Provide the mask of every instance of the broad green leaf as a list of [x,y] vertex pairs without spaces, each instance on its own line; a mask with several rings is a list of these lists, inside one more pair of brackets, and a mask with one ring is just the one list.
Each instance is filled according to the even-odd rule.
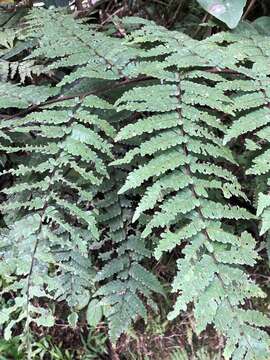
[[226,24],[230,29],[235,28],[238,24],[242,16],[244,7],[246,4],[247,0],[197,0],[200,5],[209,13]]
[[95,327],[96,327],[101,320],[103,314],[102,307],[97,299],[93,299],[89,304],[88,306],[87,313],[87,321],[90,326]]
[[268,16],[263,16],[258,18],[252,23],[259,32],[263,35],[270,35],[270,17]]
[[50,313],[46,313],[44,312],[36,321],[36,322],[38,326],[51,327],[54,325],[55,321],[55,320],[54,316]]
[[78,320],[78,314],[74,312],[72,313],[68,316],[68,322],[71,327],[74,328],[76,327]]

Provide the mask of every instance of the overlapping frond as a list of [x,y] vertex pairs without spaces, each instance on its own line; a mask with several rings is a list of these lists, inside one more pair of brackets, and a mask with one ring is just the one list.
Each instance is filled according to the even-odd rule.
[[1,250],[0,273],[7,285],[3,292],[15,294],[4,306],[0,313],[0,324],[5,324],[5,335],[8,339],[16,322],[23,322],[26,333],[33,321],[40,326],[53,326],[54,316],[48,300],[66,302],[72,312],[71,322],[74,326],[73,315],[88,304],[88,318],[98,309],[108,320],[110,337],[114,342],[139,317],[147,319],[147,304],[154,307],[153,293],[163,293],[163,288],[144,260],[152,257],[147,242],[152,235],[157,241],[153,256],[158,260],[167,252],[177,250],[177,273],[172,285],[177,300],[168,318],[174,319],[193,302],[197,333],[212,325],[226,337],[224,359],[243,360],[268,360],[269,338],[263,327],[269,325],[269,318],[249,306],[251,298],[266,296],[246,272],[246,266],[254,266],[259,257],[249,225],[257,217],[244,207],[248,200],[240,185],[237,171],[238,163],[228,144],[246,138],[246,147],[251,157],[251,165],[247,174],[259,177],[257,216],[262,218],[261,235],[268,231],[270,204],[268,192],[269,155],[269,47],[267,38],[258,34],[220,33],[199,42],[176,31],[170,31],[145,20],[124,39],[101,32],[61,11],[39,9],[31,12],[22,31],[23,37],[33,44],[31,53],[24,59],[25,63],[43,67],[41,71],[53,77],[53,85],[18,85],[1,78],[0,89],[1,98],[0,151],[5,153],[3,175],[6,180],[2,193],[4,200],[0,206],[6,227],[1,232]]
[[[162,63],[151,62],[152,71],[161,84],[133,88],[116,101],[116,107],[120,110],[130,110],[143,113],[139,120],[123,128],[117,135],[117,140],[121,142],[133,138],[138,145],[132,148],[123,159],[115,161],[115,165],[128,164],[135,159],[134,168],[129,174],[124,184],[120,190],[120,194],[138,188],[144,188],[143,194],[135,212],[134,221],[146,212],[152,215],[141,236],[147,237],[157,228],[161,233],[161,239],[155,251],[155,255],[158,260],[164,252],[173,250],[177,245],[185,245],[182,252],[184,257],[178,260],[178,271],[173,284],[173,290],[179,294],[174,309],[168,316],[171,320],[187,309],[189,303],[193,301],[197,332],[201,332],[208,324],[212,324],[228,338],[224,352],[225,359],[266,359],[269,348],[269,340],[265,331],[255,328],[269,324],[269,320],[263,315],[252,310],[244,310],[241,306],[245,299],[252,297],[264,297],[263,292],[249,277],[241,265],[254,265],[258,256],[255,250],[255,241],[247,231],[239,235],[229,232],[224,225],[224,220],[249,220],[255,217],[245,209],[230,203],[230,198],[246,198],[241,189],[239,182],[230,170],[236,163],[228,147],[224,146],[221,139],[224,131],[219,119],[225,115],[234,116],[236,111],[246,109],[231,94],[226,84],[233,89],[227,74],[237,69],[237,55],[233,60],[224,58],[232,51],[233,44],[227,47],[219,46],[217,39],[213,39],[196,44],[191,40],[178,48],[177,42],[162,40],[167,50],[160,45],[149,50],[150,56],[156,51],[166,55]],[[152,41],[151,37],[139,32],[136,42],[148,43]],[[212,76],[211,70],[215,70],[218,65],[220,74]],[[237,89],[241,87],[241,83],[235,84]],[[194,77],[195,69],[198,75]]]
[[[84,98],[71,101],[60,101],[52,105],[30,113],[22,118],[5,119],[1,121],[1,150],[13,156],[17,154],[17,165],[4,171],[3,175],[12,177],[13,183],[1,191],[7,200],[0,205],[8,228],[1,236],[1,273],[4,278],[9,278],[11,283],[4,291],[18,291],[15,303],[2,310],[1,322],[5,323],[13,313],[17,314],[16,320],[10,321],[6,329],[7,338],[11,335],[11,328],[16,322],[25,319],[26,329],[33,320],[39,325],[52,326],[53,318],[50,310],[35,304],[38,297],[66,301],[71,309],[79,310],[83,304],[87,305],[94,287],[95,272],[89,257],[90,244],[99,240],[99,232],[96,219],[97,211],[93,205],[93,199],[104,178],[108,178],[106,163],[113,159],[108,134],[112,133],[112,127],[97,111],[111,108],[110,104],[105,100],[89,95]],[[37,94],[26,93],[28,97],[37,98]]]
[[147,320],[147,310],[144,299],[147,298],[152,307],[155,305],[151,298],[152,292],[163,293],[162,286],[154,275],[143,267],[143,261],[151,257],[151,252],[145,246],[144,241],[141,237],[139,231],[134,234],[131,233],[130,224],[132,214],[131,201],[125,196],[116,194],[119,187],[119,183],[123,183],[124,173],[120,176],[112,177],[116,182],[104,183],[104,199],[98,202],[99,213],[99,221],[104,227],[107,223],[107,231],[105,240],[109,250],[99,256],[106,262],[96,276],[96,281],[103,283],[94,295],[99,298],[99,305],[103,307],[105,316],[108,317],[110,337],[115,342],[122,333],[126,332],[133,321],[140,317]]
[[[243,48],[242,60],[243,64],[238,70],[237,78],[232,81],[228,81],[227,85],[224,89],[234,92],[233,97],[235,113],[233,121],[224,138],[224,143],[231,144],[245,138],[245,146],[248,153],[246,167],[246,174],[255,178],[255,205],[257,209],[257,215],[261,220],[261,235],[265,234],[269,229],[269,175],[270,171],[269,152],[269,128],[270,120],[269,97],[269,71],[268,67],[269,61],[268,55],[269,51],[268,38],[259,34],[254,31],[250,31],[241,43]],[[236,44],[230,44],[233,54],[234,58],[237,53]],[[246,65],[243,61],[246,60]]]
[[53,70],[61,68],[72,67],[76,66],[75,70],[70,74],[65,76],[58,86],[62,86],[83,78],[98,79],[113,81],[120,79],[125,78],[129,63],[137,53],[136,49],[123,47],[119,47],[119,39],[109,36],[75,20],[73,17],[68,14],[64,15],[54,11],[42,10],[32,12],[28,19],[28,23],[27,32],[28,36],[38,42],[39,46],[34,50],[28,58],[33,59],[40,57],[46,57],[50,62],[47,67],[48,70]]

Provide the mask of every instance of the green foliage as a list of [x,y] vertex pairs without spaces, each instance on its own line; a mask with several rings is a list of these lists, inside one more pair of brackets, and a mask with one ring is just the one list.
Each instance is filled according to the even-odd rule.
[[[9,284],[3,289],[4,293],[16,291],[16,298],[5,306],[1,313],[1,323],[5,325],[5,338],[9,339],[16,324],[23,321],[26,336],[33,322],[40,326],[54,326],[53,308],[41,305],[43,301],[65,301],[72,311],[67,320],[74,328],[78,320],[76,313],[87,305],[95,288],[95,283],[110,280],[98,289],[94,296],[98,297],[110,324],[111,337],[115,341],[139,315],[146,319],[146,308],[136,292],[150,297],[152,291],[163,291],[157,279],[140,264],[142,258],[151,254],[140,242],[139,237],[125,234],[121,206],[128,207],[128,201],[119,199],[115,192],[115,198],[99,200],[100,193],[113,195],[112,182],[104,179],[109,178],[108,165],[113,158],[112,140],[115,130],[108,120],[114,113],[112,104],[101,97],[96,96],[91,87],[83,97],[72,96],[72,88],[66,88],[66,84],[85,78],[85,72],[91,78],[104,80],[97,87],[109,86],[107,80],[115,80],[122,77],[122,65],[117,62],[119,56],[125,65],[134,51],[116,54],[116,39],[96,33],[74,21],[70,16],[48,11],[38,11],[29,16],[26,37],[36,43],[41,42],[30,55],[33,62],[45,56],[48,62],[48,71],[66,66],[83,65],[59,82],[58,87],[43,86],[37,87],[31,85],[23,87],[8,83],[3,83],[3,96],[1,100],[5,108],[15,107],[25,109],[25,116],[7,117],[1,122],[1,150],[17,158],[15,165],[2,173],[14,179],[13,183],[2,191],[6,198],[2,208],[7,228],[2,232],[1,247],[2,251],[1,274]],[[98,261],[95,254],[91,255],[105,243],[107,238],[113,241],[114,254],[107,258],[107,264],[97,273],[92,260]],[[96,312],[97,300],[92,300],[88,307],[88,321],[92,326],[101,320],[102,313],[94,318],[91,313]],[[108,223],[105,239],[100,238],[100,230]],[[52,20],[56,27],[60,20],[57,38],[54,29],[51,25]],[[95,40],[89,45],[88,38],[91,33]],[[62,46],[63,42],[72,43],[67,49]],[[53,41],[56,46],[48,51]],[[114,61],[118,66],[110,68]],[[130,312],[131,303],[134,309]],[[115,295],[118,288],[120,293]],[[111,54],[107,50],[109,45]]]
[[19,345],[20,343],[18,338],[13,338],[12,340],[8,341],[8,342],[3,339],[0,342],[0,359],[3,360],[10,359],[19,360],[23,360],[23,354],[20,353],[18,349],[19,349]]
[[[246,173],[249,177],[249,179],[256,178],[255,197],[255,206],[257,210],[257,215],[261,220],[260,235],[264,235],[269,229],[269,197],[268,193],[269,185],[269,172],[270,168],[269,161],[269,120],[270,122],[268,101],[269,93],[269,79],[268,81],[269,70],[266,69],[268,48],[266,36],[261,36],[259,30],[247,33],[245,41],[245,49],[249,43],[253,45],[253,52],[247,52],[246,55],[252,64],[252,68],[248,69],[244,67],[238,67],[239,77],[244,77],[238,85],[239,94],[235,94],[233,99],[236,111],[233,121],[224,138],[224,143],[232,145],[244,136],[248,154],[246,168]],[[253,86],[249,88],[245,85],[249,83]],[[242,104],[240,108],[237,107]]]
[[239,22],[242,16],[244,8],[248,0],[240,0],[236,1],[232,0],[220,0],[216,1],[214,0],[197,0],[200,5],[208,12],[215,17],[220,20],[227,24],[229,28],[235,28]]
[[[220,356],[212,354],[208,354],[210,353],[205,349],[203,348],[197,351],[195,356],[193,356],[194,360],[220,360],[221,358]],[[170,360],[189,360],[190,358],[189,354],[184,350],[177,349],[179,350],[175,350],[172,354]]]
[[[117,141],[126,141],[133,136],[137,145],[122,158],[113,164],[129,164],[132,159],[139,157],[134,164],[134,169],[130,172],[120,193],[139,188],[142,196],[135,213],[135,221],[145,212],[154,209],[142,235],[146,238],[159,227],[160,241],[155,251],[155,255],[158,261],[163,252],[170,251],[178,245],[184,246],[183,255],[177,262],[178,272],[173,283],[173,291],[179,294],[174,309],[168,316],[172,320],[182,311],[186,311],[188,303],[193,302],[197,333],[205,330],[208,324],[213,324],[217,330],[226,335],[227,341],[223,357],[237,359],[242,358],[267,359],[269,340],[266,332],[253,327],[270,324],[268,318],[253,310],[245,310],[241,307],[244,299],[252,297],[264,297],[263,292],[249,277],[241,265],[253,266],[258,258],[255,248],[256,243],[249,232],[244,232],[239,236],[228,231],[224,225],[224,219],[233,220],[253,220],[254,216],[241,207],[229,204],[232,197],[245,198],[238,181],[229,169],[235,161],[228,147],[223,145],[216,125],[224,113],[232,116],[251,107],[254,118],[259,119],[256,108],[265,102],[254,97],[255,103],[250,102],[249,89],[245,89],[245,82],[239,82],[224,75],[213,77],[208,73],[209,66],[216,66],[217,54],[222,67],[237,70],[237,65],[239,48],[235,46],[238,37],[220,34],[205,41],[194,50],[193,40],[177,46],[166,39],[161,55],[169,54],[162,62],[151,62],[151,73],[145,67],[144,74],[149,75],[155,73],[155,77],[166,84],[159,84],[135,88],[124,93],[116,103],[119,109],[146,113],[139,121],[129,124],[117,134]],[[156,40],[139,30],[134,36],[136,43],[143,42],[155,44]],[[239,73],[261,76],[261,70],[255,62],[254,68],[244,67],[240,68]],[[255,41],[247,36],[246,42],[241,38],[244,48],[248,50],[249,42]],[[191,69],[187,70],[184,53],[190,56]],[[160,128],[160,122],[152,122],[153,116],[161,118],[164,125]],[[148,51],[150,61],[157,48],[154,47]],[[225,40],[230,44],[226,47],[218,45]],[[231,128],[225,136],[225,141],[231,132],[237,133]],[[192,67],[201,71],[197,77]],[[238,91],[237,95],[228,93],[232,89]],[[166,118],[175,119],[166,125]],[[245,131],[249,131],[248,126],[244,125]],[[227,63],[228,54],[231,55]],[[204,76],[200,75],[204,69]]]
[[98,201],[99,215],[99,221],[104,224],[106,222],[108,225],[105,241],[110,243],[109,249],[114,249],[107,254],[100,254],[100,257],[106,260],[105,264],[97,274],[95,280],[99,282],[106,280],[108,281],[98,289],[95,296],[101,299],[98,303],[94,303],[90,310],[94,313],[97,307],[102,305],[105,316],[109,319],[109,332],[111,339],[115,342],[123,332],[127,330],[132,321],[140,317],[147,320],[147,310],[141,298],[140,294],[149,299],[149,305],[152,303],[151,296],[153,292],[163,293],[163,290],[159,282],[154,275],[143,267],[141,263],[145,258],[149,258],[151,254],[146,248],[140,234],[129,235],[129,229],[132,216],[131,201],[124,196],[119,196],[117,192],[119,188],[119,183],[123,182],[124,173],[118,178],[116,175],[117,182],[113,183],[113,175],[108,183],[104,183],[104,200]]
[[[28,86],[21,87],[8,83],[4,83],[0,106],[7,108],[12,106],[22,109],[39,105],[38,110],[29,112],[22,118],[8,118],[1,122],[1,150],[13,156],[17,154],[15,166],[3,171],[4,176],[11,176],[14,180],[12,185],[2,190],[7,199],[1,206],[7,227],[1,234],[1,276],[7,279],[8,285],[3,292],[17,291],[17,298],[1,311],[1,324],[9,321],[5,331],[5,337],[10,338],[12,329],[17,322],[25,321],[25,332],[29,331],[30,324],[35,321],[38,326],[53,326],[54,318],[51,309],[37,305],[37,297],[65,301],[74,312],[87,305],[94,287],[95,272],[89,253],[91,245],[100,239],[96,219],[97,211],[93,204],[93,199],[104,178],[108,177],[106,163],[113,157],[108,139],[112,134],[112,128],[103,116],[102,112],[112,107],[108,102],[90,94],[83,98],[65,99],[60,88]],[[41,107],[47,99],[59,95],[58,101],[48,106]]]
[[[247,267],[254,267],[259,257],[256,241],[251,230],[258,216],[262,218],[261,236],[268,231],[270,202],[266,193],[269,169],[268,149],[269,39],[254,30],[243,33],[219,33],[199,42],[179,32],[168,30],[151,22],[128,19],[122,24],[128,33],[124,39],[114,36],[112,29],[102,32],[60,10],[32,10],[19,36],[28,44],[34,44],[24,59],[39,78],[40,85],[20,85],[30,73],[22,78],[20,71],[17,83],[8,71],[0,84],[1,101],[0,150],[7,155],[2,174],[5,179],[1,208],[4,224],[1,234],[0,274],[4,284],[2,292],[6,299],[0,313],[0,324],[4,326],[4,337],[10,340],[16,325],[22,329],[22,338],[27,342],[29,360],[34,354],[30,342],[33,327],[52,327],[56,319],[55,306],[64,304],[69,309],[64,316],[64,322],[75,329],[85,315],[80,312],[85,308],[89,327],[97,327],[103,317],[108,324],[110,338],[114,344],[139,317],[147,321],[147,311],[157,310],[156,297],[164,298],[164,290],[152,267],[170,251],[176,260],[177,271],[171,286],[176,300],[168,317],[172,321],[192,305],[197,335],[211,325],[226,338],[223,358],[237,360],[267,360],[269,351],[269,337],[263,327],[269,326],[269,318],[251,305],[253,298],[264,298],[265,294],[250,276]],[[257,216],[250,208],[250,192],[243,191],[233,139],[246,139],[245,147],[252,162],[247,174],[261,178],[256,191]],[[2,42],[9,46],[12,38]]]
[[[1,265],[1,275],[9,275],[12,282],[6,291],[19,289],[20,295],[14,305],[4,311],[4,321],[7,314],[17,313],[19,320],[26,319],[26,325],[35,320],[38,325],[49,326],[53,325],[53,319],[48,309],[37,308],[30,303],[36,297],[52,296],[60,300],[66,299],[71,308],[76,308],[89,297],[89,287],[94,274],[88,254],[90,244],[98,239],[99,233],[96,223],[96,209],[89,206],[95,194],[95,189],[108,174],[103,160],[112,156],[109,143],[99,135],[99,129],[91,125],[91,111],[87,105],[91,98],[91,94],[82,101],[76,101],[72,104],[61,103],[56,107],[32,113],[21,119],[2,121],[1,130],[5,135],[1,148],[11,154],[20,152],[25,153],[15,168],[8,169],[4,174],[12,174],[17,182],[2,191],[9,199],[1,206],[5,215],[14,210],[16,215],[6,220],[9,230],[2,234],[3,261]],[[19,277],[24,276],[18,282],[14,277],[14,271]],[[10,337],[10,326],[6,330],[6,337]],[[18,309],[23,309],[19,316]],[[49,272],[46,277],[44,271]]]

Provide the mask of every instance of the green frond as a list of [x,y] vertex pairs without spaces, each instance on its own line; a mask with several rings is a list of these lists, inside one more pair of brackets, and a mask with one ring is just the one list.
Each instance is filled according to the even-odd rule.
[[[245,310],[241,307],[245,299],[253,296],[264,297],[263,291],[248,277],[241,265],[254,266],[258,258],[255,241],[250,233],[244,232],[239,236],[230,232],[223,224],[224,219],[235,221],[256,219],[244,208],[231,204],[227,201],[234,196],[248,200],[236,177],[230,169],[237,164],[232,153],[225,143],[241,134],[253,131],[267,123],[267,109],[256,110],[267,103],[260,92],[255,97],[251,95],[261,88],[261,83],[254,80],[258,90],[246,86],[242,79],[235,82],[220,75],[216,77],[206,76],[209,66],[235,69],[239,54],[229,60],[228,53],[234,54],[234,45],[220,46],[216,39],[205,40],[200,44],[188,39],[180,46],[163,37],[158,41],[167,45],[167,51],[159,47],[159,52],[168,55],[163,62],[163,68],[152,61],[153,67],[157,67],[155,77],[161,81],[167,80],[167,83],[134,88],[125,92],[115,103],[116,109],[131,111],[138,113],[146,112],[150,115],[123,127],[115,138],[118,142],[129,140],[131,148],[123,158],[114,162],[114,166],[133,165],[119,193],[131,192],[139,188],[141,197],[135,212],[134,221],[139,219],[146,210],[150,217],[141,235],[146,238],[158,229],[161,239],[155,250],[155,255],[158,260],[164,252],[171,251],[180,244],[184,257],[178,260],[178,271],[173,284],[173,291],[178,294],[174,309],[169,315],[170,320],[177,317],[181,311],[186,311],[189,303],[193,303],[198,334],[211,324],[228,338],[224,353],[226,358],[241,359],[266,359],[269,343],[266,333],[258,329],[261,325],[260,319],[249,325],[244,319]],[[228,131],[219,121],[223,114],[241,118]],[[139,42],[147,42],[155,54],[156,49],[151,36],[144,37],[139,31]],[[174,76],[164,77],[167,69],[174,72]],[[231,96],[229,90],[239,91],[238,96]],[[146,68],[145,74],[150,76],[155,72]],[[192,66],[197,67],[201,73],[194,74]],[[220,139],[220,133],[225,133],[224,145]],[[252,72],[241,68],[245,76]],[[252,109],[252,114],[242,114],[248,109]],[[249,344],[251,333],[256,334]],[[149,50],[149,55],[149,62],[152,54]],[[202,79],[201,84],[196,80]]]
[[136,209],[133,217],[133,221],[135,221],[139,218],[142,213],[150,209],[153,209],[156,205],[159,202],[168,194],[172,192],[177,191],[186,187],[193,182],[189,177],[178,171],[174,171],[170,174],[166,175],[162,177],[158,180],[152,185],[147,188],[144,195],[141,199]]
[[31,105],[39,104],[45,101],[49,98],[54,96],[58,94],[60,90],[45,86],[37,86],[33,85],[23,86],[18,86],[18,85],[6,82],[0,82],[0,108],[5,109],[12,107],[18,108],[19,109],[23,109],[28,107]]
[[141,298],[141,295],[151,300],[151,294],[155,292],[163,294],[162,286],[154,274],[145,269],[142,264],[143,260],[150,257],[151,253],[145,246],[144,242],[139,233],[135,235],[128,235],[128,227],[131,220],[132,211],[130,208],[131,204],[127,200],[124,195],[118,195],[117,192],[121,183],[123,183],[125,173],[120,173],[116,182],[111,181],[103,183],[103,190],[105,194],[104,200],[98,201],[97,206],[99,210],[99,222],[107,227],[108,234],[106,234],[107,242],[111,242],[113,249],[105,259],[106,262],[102,269],[97,273],[95,281],[106,281],[97,291],[95,295],[100,299],[98,303],[104,307],[104,314],[108,321],[110,336],[113,342],[116,342],[122,333],[126,332],[130,325],[139,317],[147,320],[147,310],[145,305]]
[[178,122],[178,118],[177,114],[173,113],[168,113],[166,114],[160,114],[140,119],[140,120],[133,124],[129,124],[121,129],[116,136],[116,141],[126,140],[136,136],[139,136],[145,133],[151,133],[158,130],[173,128],[177,126]]
[[[3,292],[15,294],[0,310],[0,322],[6,338],[11,338],[17,322],[25,335],[30,332],[32,323],[42,326],[53,326],[55,319],[52,309],[55,302],[66,302],[73,317],[86,306],[89,326],[96,326],[103,316],[108,324],[110,338],[114,343],[139,318],[147,320],[148,307],[156,308],[152,294],[164,295],[164,290],[151,267],[166,253],[173,251],[177,261],[177,268],[172,287],[176,301],[167,318],[174,319],[193,305],[196,333],[201,333],[210,325],[226,338],[223,356],[227,360],[268,360],[269,336],[262,328],[269,325],[269,318],[251,307],[252,298],[264,298],[265,294],[250,276],[247,268],[256,264],[259,247],[251,233],[257,219],[261,220],[260,236],[270,230],[269,163],[269,38],[256,32],[223,32],[198,41],[178,31],[171,31],[146,20],[136,19],[123,19],[129,34],[119,38],[110,30],[98,31],[91,25],[59,10],[32,9],[27,15],[21,33],[29,46],[17,51],[27,53],[22,61],[1,62],[0,105],[2,111],[0,129],[0,149],[5,155],[1,164],[3,179],[1,211],[4,225],[0,233],[0,274],[6,284]],[[43,85],[17,85],[16,80],[21,82],[35,74]],[[257,213],[255,217],[248,202],[254,194]],[[240,182],[246,182],[246,176],[255,185],[242,189]],[[7,33],[4,41],[13,43],[14,38]],[[245,175],[239,169],[248,168]]]
[[131,188],[135,188],[139,186],[149,179],[155,176],[159,176],[166,173],[171,170],[174,170],[184,164],[189,162],[189,158],[186,158],[183,154],[175,149],[162,153],[158,155],[154,158],[144,165],[135,170],[129,174],[126,181],[124,185],[119,192],[121,194]]
[[[3,250],[0,265],[3,278],[8,279],[9,285],[4,291],[16,291],[15,301],[8,307],[4,307],[1,324],[5,325],[5,338],[12,336],[12,329],[18,322],[22,322],[25,335],[29,332],[31,323],[36,322],[38,326],[54,326],[54,316],[52,311],[42,307],[40,299],[54,300],[59,302],[64,301],[68,304],[71,312],[77,312],[87,305],[95,289],[95,271],[89,255],[90,248],[100,237],[98,226],[98,214],[94,204],[94,199],[100,186],[108,175],[107,166],[113,157],[111,141],[115,131],[112,125],[106,119],[106,111],[112,111],[112,105],[104,99],[91,95],[72,101],[59,97],[59,88],[33,85],[22,87],[5,82],[1,99],[4,108],[27,109],[26,113],[14,118],[5,117],[1,122],[1,149],[10,155],[19,154],[18,159],[10,169],[4,170],[3,174],[12,176],[13,181],[1,191],[5,198],[1,208],[7,227],[1,231],[1,246]],[[14,224],[9,226],[10,218],[14,220]],[[49,106],[45,102],[50,97]]]
[[270,120],[270,110],[266,108],[262,108],[244,116],[239,118],[237,121],[234,121],[233,125],[229,128],[224,138],[224,142],[226,143],[232,139],[237,138],[241,135],[251,132],[263,126],[268,124]]
[[270,227],[270,198],[269,194],[267,194],[259,193],[258,197],[257,216],[260,217],[262,222],[260,231],[260,235],[262,235],[269,231]]

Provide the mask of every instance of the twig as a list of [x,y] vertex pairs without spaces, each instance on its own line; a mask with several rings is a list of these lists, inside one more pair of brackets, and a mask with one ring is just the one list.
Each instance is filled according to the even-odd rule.
[[169,30],[174,24],[180,12],[180,10],[181,10],[184,3],[184,0],[183,0],[181,1],[180,1],[178,6],[174,14],[169,22],[168,26]]
[[124,10],[124,7],[120,7],[120,8],[116,10],[113,14],[109,15],[106,19],[101,22],[101,26],[103,26],[107,23],[111,21],[111,19],[119,13]]
[[[80,94],[63,96],[62,95],[57,98],[51,99],[44,102],[40,104],[33,105],[26,109],[18,113],[11,115],[4,115],[0,114],[0,119],[9,120],[15,118],[20,117],[45,106],[64,101],[69,100],[76,98],[83,98],[90,95],[99,95],[127,85],[140,82],[154,80],[154,78],[150,76],[144,76],[146,77],[141,77],[133,79],[126,79],[121,81],[117,83],[111,87],[105,87],[100,89],[96,91],[92,91]],[[231,70],[227,68],[223,68],[219,69],[220,68],[212,67],[214,68],[205,69],[205,71],[211,73],[221,74],[242,75],[235,70]]]
[[40,104],[37,104],[33,105],[26,109],[18,113],[14,114],[10,116],[0,115],[0,118],[7,120],[8,120],[22,116],[27,114],[44,106],[50,105],[59,102],[70,100],[76,98],[83,98],[90,95],[96,95],[104,93],[110,91],[112,91],[117,88],[134,83],[151,80],[154,79],[151,77],[140,77],[142,78],[138,78],[130,80],[126,80],[122,81],[111,87],[105,86],[107,87],[102,88],[97,91],[92,91],[80,94],[63,96],[59,96],[59,97],[54,99],[48,100]]
[[256,0],[251,0],[251,1],[245,12],[242,17],[242,20],[246,19],[248,15],[254,6],[256,2]]
[[75,0],[75,5],[78,11],[82,11],[84,9],[82,4],[82,0]]
[[198,25],[194,34],[193,37],[194,39],[197,36],[201,29],[201,24],[206,23],[211,17],[212,16],[208,13],[206,13],[203,18],[201,23]]

